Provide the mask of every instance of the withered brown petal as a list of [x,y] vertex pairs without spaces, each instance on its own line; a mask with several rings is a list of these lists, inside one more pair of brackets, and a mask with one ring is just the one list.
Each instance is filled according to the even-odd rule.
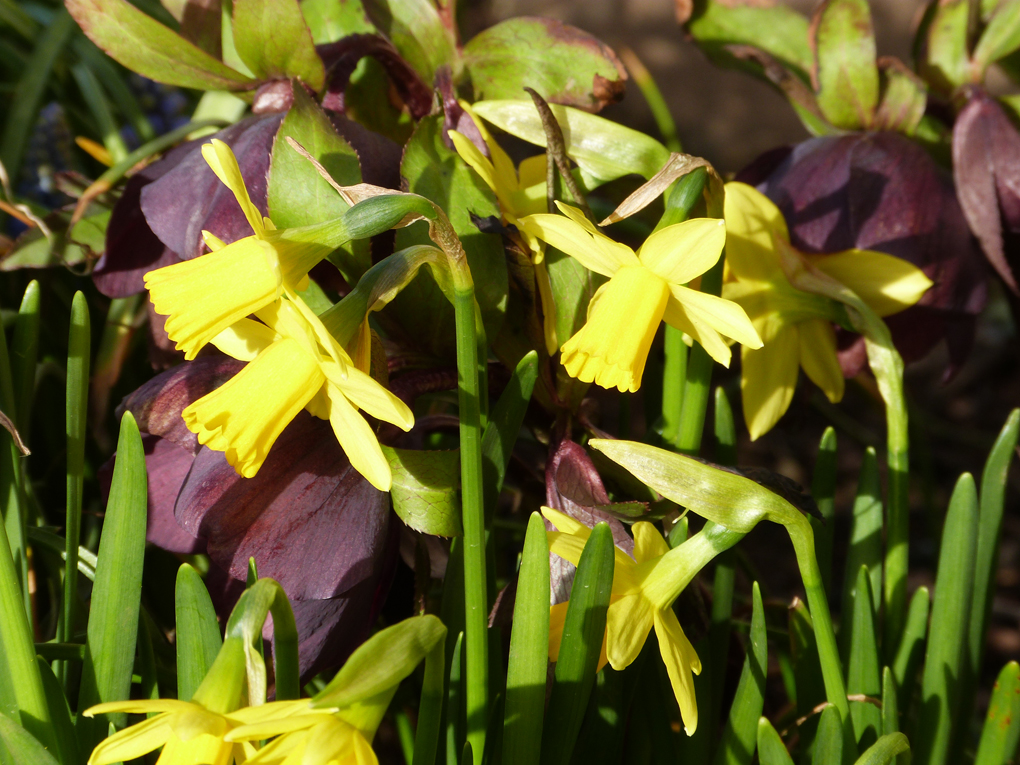
[[173,168],[141,191],[141,209],[150,228],[163,243],[185,260],[199,256],[206,251],[201,232],[206,229],[227,243],[252,235],[252,231],[231,191],[216,177],[201,155],[201,145],[214,138],[224,141],[233,150],[253,204],[265,215],[266,211],[267,176],[270,160],[270,151],[283,115],[275,114],[267,116],[252,116],[213,135],[190,143],[187,155]]
[[236,579],[244,578],[250,557],[254,557],[260,575],[277,579],[293,600],[320,599],[338,596],[374,574],[386,541],[389,518],[389,495],[374,488],[349,464],[329,424],[302,411],[282,433],[256,477],[241,478],[226,461],[222,453],[204,448],[199,452],[178,497],[175,511],[178,522],[192,534],[206,538],[209,557]]

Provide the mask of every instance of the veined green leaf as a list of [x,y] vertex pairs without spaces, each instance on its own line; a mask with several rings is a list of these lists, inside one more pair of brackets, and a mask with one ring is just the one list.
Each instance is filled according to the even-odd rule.
[[[98,703],[125,700],[129,698],[137,635],[147,512],[147,479],[142,441],[133,416],[128,412],[122,416],[116,459],[99,550],[88,625],[87,650],[77,708],[82,711]],[[86,750],[91,750],[105,735],[110,722],[122,724],[125,716],[121,713],[88,718],[80,714],[76,722],[79,744]]]
[[759,760],[762,765],[794,765],[793,761],[788,752],[785,745],[772,725],[765,717],[761,717],[758,722],[757,729],[757,744]]
[[715,765],[746,765],[751,762],[758,739],[758,720],[761,716],[764,702],[765,678],[767,667],[767,638],[764,611],[759,587],[755,581],[752,594],[753,609],[749,644],[740,678],[722,738],[714,759]]
[[606,616],[611,593],[614,570],[614,545],[608,524],[600,523],[595,526],[583,550],[572,587],[547,715],[543,730],[541,764],[546,765],[569,762],[582,722],[595,676],[606,627]]
[[[858,694],[877,699],[881,692],[880,668],[873,599],[867,566],[862,565],[858,573],[849,645],[849,659],[847,663],[847,692],[851,695]],[[858,746],[864,750],[877,740],[881,732],[881,712],[873,703],[857,701],[851,704],[851,714]]]
[[924,116],[927,102],[927,87],[924,81],[898,59],[882,57],[878,62],[880,74],[882,97],[873,122],[873,128],[877,130],[888,130],[901,132],[907,135],[914,135]]
[[1014,661],[1004,666],[997,679],[984,725],[974,765],[1004,765],[1014,760],[1020,741],[1020,666]]
[[359,0],[302,0],[301,10],[311,33],[315,45],[319,45],[331,43],[351,34],[371,34],[376,32],[375,26],[369,21],[363,5]]
[[826,118],[835,127],[849,130],[870,127],[879,101],[879,74],[876,63],[876,49],[870,10],[867,0],[828,0],[815,11],[810,33],[815,56],[812,76],[818,104]]
[[[628,174],[637,174],[649,180],[670,160],[670,151],[658,141],[644,134],[601,117],[570,107],[551,104],[551,109],[562,130],[567,154],[590,177],[604,183]],[[531,102],[517,100],[478,101],[472,108],[478,116],[512,135],[545,148],[546,142],[545,131],[537,111]]]
[[262,80],[297,77],[314,91],[320,91],[324,86],[325,72],[322,60],[317,53],[297,0],[233,0],[233,33],[237,53],[251,71]]
[[366,0],[365,6],[371,20],[394,44],[401,54],[418,72],[426,83],[433,83],[437,69],[444,64],[450,64],[455,71],[459,68],[455,30],[446,24],[433,0]]
[[518,580],[507,672],[507,688],[503,738],[503,765],[525,765],[538,762],[541,754],[545,694],[549,647],[550,589],[549,555],[545,525],[540,513],[533,513],[529,521]]
[[215,660],[222,643],[214,606],[202,578],[190,564],[182,564],[177,573],[175,592],[177,673],[178,699],[189,701]]
[[408,526],[424,533],[440,536],[460,536],[462,532],[460,513],[459,484],[460,459],[458,450],[438,451],[406,450],[383,446],[383,452],[389,463],[393,478],[391,493],[394,509],[403,522]]

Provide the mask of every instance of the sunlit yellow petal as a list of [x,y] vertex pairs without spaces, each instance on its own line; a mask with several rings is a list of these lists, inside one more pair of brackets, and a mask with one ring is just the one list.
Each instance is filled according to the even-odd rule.
[[326,711],[312,710],[305,698],[303,713],[276,717],[271,717],[258,722],[236,727],[225,736],[226,740],[233,742],[260,739],[267,739],[276,736],[310,728],[333,717],[332,713]]
[[606,246],[584,227],[563,215],[538,214],[521,218],[518,223],[524,231],[543,240],[548,244],[575,258],[591,271],[610,277],[623,266],[630,265],[635,266],[640,264],[636,256],[630,248],[614,243],[615,247]]
[[309,765],[350,762],[355,751],[355,739],[362,737],[354,728],[336,717],[332,717],[321,722],[309,731],[303,762]]
[[724,215],[727,232],[726,248],[728,269],[738,278],[763,281],[772,281],[783,274],[773,245],[776,238],[789,241],[786,223],[780,211],[769,199],[752,187],[742,183],[733,182],[725,185]]
[[582,535],[586,540],[590,534],[591,529],[573,518],[555,509],[546,506],[542,506],[541,511],[543,515],[558,531],[569,534]]
[[[291,717],[308,713],[311,708],[309,698],[302,699],[270,702],[257,706],[244,707],[230,713],[230,718],[242,724],[235,728],[225,737],[229,740],[236,741],[244,740],[248,737],[239,733],[246,728],[258,724],[264,721]],[[327,713],[335,710],[329,707],[316,709],[317,713]],[[250,738],[266,738],[266,735],[254,735]]]
[[711,326],[702,321],[700,316],[697,312],[689,313],[687,307],[682,302],[671,296],[664,311],[663,319],[671,326],[678,329],[699,342],[709,355],[718,363],[728,368],[731,360],[731,353],[729,347],[720,334]]
[[242,476],[251,477],[257,473],[277,437],[326,381],[317,362],[297,341],[287,338],[274,343],[224,385],[191,404],[183,411],[182,416],[188,428],[197,434],[199,442],[224,453],[227,460]]
[[186,742],[200,736],[209,736],[218,739],[222,739],[228,731],[228,721],[224,716],[207,711],[197,704],[191,704],[188,709],[167,716],[167,723],[177,738]]
[[371,377],[358,369],[350,367],[346,381],[332,381],[353,404],[375,418],[391,423],[406,431],[410,430],[414,423],[413,414],[404,402]]
[[175,737],[171,737],[166,744],[156,765],[191,765],[198,763],[205,765],[232,765],[233,744],[225,742],[222,738],[206,734],[201,734],[188,741],[183,741]]
[[219,139],[212,139],[211,142],[202,146],[202,156],[221,182],[232,191],[248,222],[256,236],[261,236],[265,230],[262,215],[251,201],[235,156],[229,146]]
[[687,735],[693,735],[697,727],[698,713],[692,674],[699,674],[701,669],[700,662],[692,646],[683,631],[672,609],[665,609],[654,613],[654,624],[662,658],[681,711],[681,715]]
[[248,319],[241,319],[214,337],[211,341],[220,351],[236,359],[247,361],[253,361],[259,353],[281,337],[264,324]]
[[[523,159],[518,168],[519,188],[527,193],[529,199],[540,200],[544,204],[546,200],[546,191],[545,187],[546,179],[547,161],[545,153]],[[530,212],[541,212],[545,207],[541,207]]]
[[633,264],[632,257],[636,257],[636,253],[629,247],[609,237],[588,218],[581,209],[557,200],[555,203],[560,212],[589,233],[597,246],[611,258],[623,265]]
[[167,714],[163,714],[128,727],[114,734],[96,746],[88,761],[88,765],[103,765],[135,759],[162,746],[172,735],[171,729],[166,723]]
[[569,601],[560,603],[550,606],[549,643],[549,655],[550,661],[554,662],[558,661],[559,652],[564,628],[566,613],[569,605]]
[[173,699],[149,699],[147,700],[131,700],[107,702],[92,706],[84,711],[84,717],[94,717],[95,715],[122,712],[134,714],[142,714],[164,712],[176,712],[186,710],[194,705],[190,702]]
[[271,741],[256,752],[245,761],[245,765],[302,765],[304,751],[308,736],[308,731],[302,731],[281,736]]
[[498,182],[508,189],[517,188],[517,176],[512,161],[488,130],[484,121],[477,116],[469,103],[463,100],[459,100],[459,104],[471,118],[480,134],[488,149]]
[[[452,130],[447,133],[460,157],[479,175],[488,187],[500,197],[500,189],[497,183],[495,170],[492,163],[468,137],[456,131]],[[503,201],[501,197],[500,203],[503,207]],[[516,187],[516,179],[512,186]],[[512,190],[504,187],[504,191]]]
[[614,669],[621,670],[628,666],[637,658],[653,625],[653,606],[638,589],[611,603],[607,613],[607,627],[608,635],[607,654],[609,662]]
[[570,375],[585,382],[594,382],[605,388],[617,388],[621,391],[635,391],[639,388],[648,353],[669,299],[669,289],[665,281],[642,266],[621,268],[604,287],[598,301],[590,303],[587,323],[562,346],[561,362]]
[[552,532],[548,534],[550,552],[568,561],[574,565],[578,565],[583,549],[589,535],[573,534],[568,534],[557,532]]
[[670,285],[671,294],[687,309],[687,314],[696,325],[707,324],[720,333],[735,340],[745,346],[752,348],[761,348],[762,342],[743,308],[738,303],[677,285]]
[[202,233],[203,239],[211,252],[215,252],[226,247],[226,243],[222,240],[210,232],[203,229]]
[[539,294],[543,320],[543,330],[547,352],[550,356],[554,355],[558,347],[558,342],[556,328],[556,313],[554,299],[547,267],[544,260],[535,262],[535,276]]
[[[329,382],[328,387],[330,402],[330,422],[341,446],[354,468],[374,486],[381,491],[390,491],[392,476],[388,461],[383,454],[375,434],[362,415],[357,412],[344,395],[335,385]],[[351,369],[352,374],[357,370]]]
[[646,522],[636,522],[632,528],[634,539],[634,558],[639,563],[650,561],[669,552],[669,547],[662,535],[653,524]]
[[145,284],[156,312],[168,317],[165,326],[167,333],[190,361],[204,345],[229,326],[275,300],[281,287],[281,278],[271,262],[276,256],[275,250],[268,244],[253,237],[248,237],[210,254],[152,271],[145,275]]
[[638,251],[639,260],[648,268],[671,283],[684,284],[706,272],[719,260],[726,238],[725,222],[720,219],[696,218],[666,227],[650,235]]
[[795,325],[783,328],[769,344],[758,350],[743,348],[741,358],[742,362],[741,389],[744,417],[752,440],[756,439],[769,431],[787,410],[792,399],[796,385],[800,356],[799,328]]
[[824,392],[830,402],[835,403],[842,399],[845,385],[844,377],[837,358],[835,332],[831,323],[816,319],[798,323],[800,339],[800,364],[809,378]]
[[822,256],[807,256],[808,260],[820,270],[850,288],[881,317],[894,314],[916,304],[933,283],[921,270],[906,260],[883,253],[867,250],[851,250]]

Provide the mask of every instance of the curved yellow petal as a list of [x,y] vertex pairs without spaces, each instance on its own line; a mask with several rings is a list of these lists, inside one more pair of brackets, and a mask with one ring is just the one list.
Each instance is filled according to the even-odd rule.
[[604,388],[617,388],[621,391],[636,391],[640,386],[644,368],[651,345],[669,299],[669,287],[664,280],[642,266],[621,268],[600,291],[599,299],[589,305],[588,322],[561,347],[561,362],[570,375],[584,382],[594,382]]
[[226,243],[222,240],[210,232],[203,229],[202,236],[204,241],[211,252],[215,252],[226,247]]
[[688,315],[695,324],[707,324],[720,333],[735,340],[748,348],[761,348],[762,341],[743,308],[737,303],[717,296],[704,293],[678,285],[671,285],[670,289],[674,298],[684,305]]
[[573,534],[568,534],[560,532],[550,532],[548,536],[550,552],[568,561],[574,565],[578,565],[585,544],[589,535]]
[[820,270],[851,289],[881,317],[897,313],[917,303],[933,283],[922,270],[905,260],[885,253],[867,250],[851,250],[829,255],[807,256],[808,260]]
[[277,256],[272,246],[254,237],[247,237],[215,252],[150,272],[143,277],[156,313],[168,316],[165,326],[167,333],[188,360],[193,359],[201,348],[226,328],[275,300],[281,288],[281,278],[270,262]]
[[637,658],[653,625],[653,605],[636,589],[610,604],[607,614],[607,630],[608,634],[607,655],[609,662],[614,669],[621,670],[627,667]]
[[357,407],[375,418],[391,423],[406,431],[410,430],[414,423],[414,415],[404,402],[367,374],[354,367],[349,367],[346,381],[331,380],[333,385],[337,386],[346,398]]
[[488,130],[483,120],[478,117],[469,103],[463,100],[459,100],[460,105],[470,116],[488,148],[495,174],[498,183],[504,185],[508,190],[518,188],[517,177],[512,161]]
[[796,386],[800,355],[799,328],[795,325],[785,327],[778,332],[772,342],[760,349],[754,350],[744,347],[742,351],[741,395],[745,420],[752,440],[764,435],[776,424],[789,407]]
[[702,321],[698,312],[690,313],[682,302],[671,296],[667,303],[664,313],[663,318],[669,325],[683,332],[700,343],[709,355],[718,363],[728,368],[731,360],[731,353],[728,345],[714,328]]
[[545,152],[522,160],[518,168],[519,188],[529,192],[528,197],[540,198],[545,203],[546,197],[545,186],[547,161]]
[[720,258],[726,239],[726,230],[724,221],[720,219],[699,218],[668,226],[650,235],[638,251],[638,258],[645,266],[669,282],[677,284],[685,284],[709,270]]
[[681,715],[687,735],[693,735],[698,725],[698,713],[692,674],[700,674],[701,664],[693,647],[683,631],[672,608],[657,610],[654,615],[654,624],[662,658],[667,670],[674,693],[680,707]]
[[179,712],[190,708],[195,705],[191,702],[175,699],[151,699],[147,700],[131,700],[107,702],[92,706],[84,711],[83,716],[91,718],[98,714],[104,714],[122,712],[133,714],[143,714],[165,712]]
[[558,340],[556,328],[556,312],[554,298],[547,266],[543,259],[535,258],[535,277],[539,295],[543,319],[543,331],[547,352],[550,356],[554,355],[558,347]]
[[164,745],[173,734],[166,722],[167,715],[160,715],[126,728],[110,736],[95,747],[88,761],[88,765],[108,765],[135,759]]
[[650,561],[667,553],[670,549],[666,541],[653,524],[641,521],[634,524],[632,528],[634,539],[634,557],[638,564]]
[[244,477],[252,477],[257,473],[279,434],[306,405],[326,381],[316,360],[295,340],[287,338],[272,344],[240,372],[223,385],[185,408],[182,416],[188,428],[198,436],[199,442],[224,453],[228,462]]
[[212,339],[211,343],[224,353],[236,359],[247,361],[253,361],[258,354],[281,337],[275,331],[264,324],[246,318],[240,320],[221,332]]
[[610,277],[623,266],[629,265],[634,266],[640,265],[637,257],[631,249],[604,237],[612,246],[603,243],[585,227],[565,216],[548,214],[536,214],[519,219],[519,226],[527,233],[533,235],[574,258],[591,271]]
[[203,765],[232,765],[234,745],[218,737],[206,734],[201,734],[187,741],[172,736],[167,742],[160,756],[159,762],[163,765],[190,765],[195,762]]
[[837,403],[843,398],[845,382],[837,356],[836,337],[832,324],[826,321],[815,319],[798,324],[800,339],[800,364],[809,378],[823,391],[830,402]]
[[[330,422],[341,446],[354,468],[374,486],[381,491],[389,491],[392,483],[392,476],[388,461],[383,454],[375,434],[363,417],[355,409],[340,390],[330,382],[328,388],[330,403]],[[352,374],[357,370],[351,369]]]
[[276,717],[270,717],[260,721],[236,727],[225,736],[226,740],[233,742],[249,740],[266,739],[276,736],[311,728],[322,722],[333,718],[333,714],[327,711],[313,710],[309,707],[307,698],[304,704],[304,712],[300,714],[293,714]]
[[542,506],[541,511],[543,515],[557,530],[568,534],[583,535],[585,539],[590,535],[591,529],[570,516],[567,515],[558,510],[546,506]]
[[322,721],[309,731],[304,755],[302,759],[303,764],[321,763],[325,765],[332,763],[345,763],[358,762],[355,753],[355,738],[361,738],[360,734],[350,725],[335,717]]
[[186,742],[200,736],[209,736],[218,739],[222,739],[228,731],[228,719],[222,715],[210,712],[198,705],[192,705],[189,709],[168,715],[166,719],[167,724],[173,731],[174,735],[182,741]]
[[[457,131],[451,130],[446,133],[453,143],[458,154],[482,179],[491,190],[496,193],[502,207],[503,202],[501,190],[497,182],[495,169],[492,162],[486,157],[470,139]],[[508,191],[513,189],[502,189]]]
[[212,139],[211,142],[202,146],[202,156],[221,182],[231,190],[255,235],[261,237],[265,231],[263,217],[251,201],[235,156],[229,146],[219,139]]
[[726,246],[728,268],[737,278],[765,281],[785,280],[775,248],[775,238],[789,241],[786,222],[778,208],[763,194],[747,184],[732,182],[725,185],[724,212],[727,233]]
[[563,634],[566,614],[569,604],[569,600],[561,603],[555,604],[550,607],[549,638],[549,657],[550,661],[554,662],[558,661],[559,652]]

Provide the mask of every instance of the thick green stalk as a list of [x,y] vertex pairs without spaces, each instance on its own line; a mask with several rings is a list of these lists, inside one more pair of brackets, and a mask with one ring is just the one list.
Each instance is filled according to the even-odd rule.
[[664,360],[662,394],[662,436],[664,443],[676,447],[679,438],[685,380],[687,372],[688,350],[683,341],[683,334],[680,330],[667,325],[665,329],[664,342]]
[[[695,342],[691,348],[687,367],[679,434],[675,446],[680,453],[696,456],[700,448],[711,385],[713,360],[699,343]],[[721,288],[724,260],[722,256],[715,266],[702,276],[701,290],[703,293],[719,296]]]
[[481,441],[480,394],[474,287],[465,262],[462,268],[454,269],[455,291],[455,317],[459,389],[461,488],[464,540],[464,569],[467,739],[474,752],[483,752],[486,734],[488,695],[488,667],[487,624],[488,615]]

